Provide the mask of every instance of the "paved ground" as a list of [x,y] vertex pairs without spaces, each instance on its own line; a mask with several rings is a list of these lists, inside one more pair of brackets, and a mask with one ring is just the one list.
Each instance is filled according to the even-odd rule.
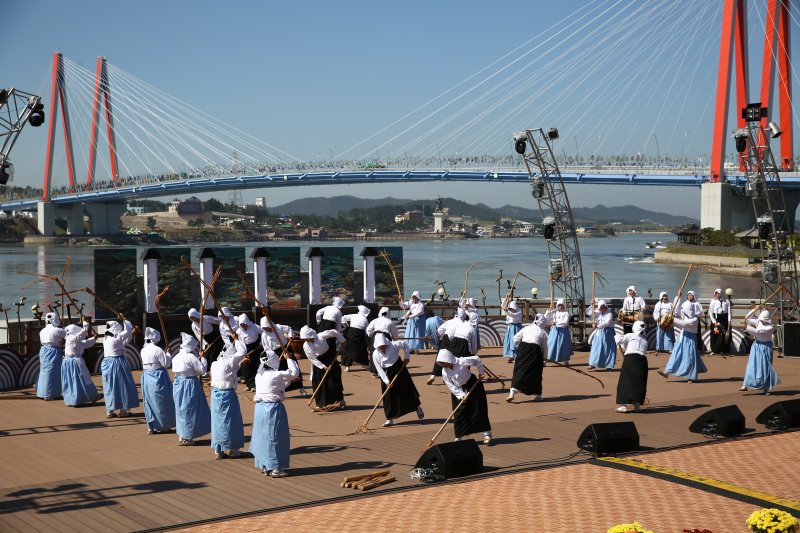
[[[617,414],[614,399],[618,371],[594,373],[606,386],[564,368],[545,368],[545,402],[534,403],[524,396],[519,403],[508,404],[498,383],[487,384],[496,445],[482,448],[486,476],[424,487],[407,477],[424,446],[449,413],[449,398],[445,386],[423,384],[433,357],[424,355],[413,358],[411,368],[426,411],[426,420],[403,419],[401,424],[369,434],[350,435],[378,398],[378,383],[362,370],[345,374],[348,410],[314,415],[294,393],[287,401],[292,438],[292,476],[281,480],[266,479],[253,468],[252,459],[214,461],[207,439],[193,448],[178,447],[175,435],[147,436],[142,417],[106,421],[102,405],[78,409],[36,399],[31,389],[0,393],[0,437],[4,459],[0,472],[0,530],[49,531],[125,531],[174,526],[254,513],[250,518],[210,524],[208,528],[246,531],[266,527],[317,526],[318,531],[430,531],[436,526],[449,531],[508,531],[597,532],[623,521],[639,520],[658,533],[697,528],[720,532],[747,531],[743,521],[759,505],[740,501],[725,491],[710,492],[649,475],[644,470],[631,472],[598,464],[585,455],[577,455],[576,437],[591,423],[631,420],[636,424],[643,450],[632,457],[650,465],[727,482],[746,494],[787,499],[790,503],[800,500],[796,486],[799,433],[769,434],[754,419],[765,407],[777,401],[800,397],[800,359],[776,359],[783,382],[773,396],[737,392],[747,358],[706,358],[710,370],[702,382],[693,384],[663,379],[651,370],[648,392],[651,407],[639,414]],[[708,409],[736,403],[746,416],[746,437],[710,443],[702,436],[688,431],[689,424]],[[370,494],[339,487],[342,477],[388,467],[399,480]],[[510,376],[511,366],[490,354],[486,364],[498,374]],[[240,392],[246,424],[252,420],[252,406]],[[650,357],[650,369],[665,365],[666,357]],[[452,440],[452,428],[445,429],[439,441]],[[586,365],[587,354],[576,354],[575,364]],[[378,429],[383,420],[379,413],[369,425]]]

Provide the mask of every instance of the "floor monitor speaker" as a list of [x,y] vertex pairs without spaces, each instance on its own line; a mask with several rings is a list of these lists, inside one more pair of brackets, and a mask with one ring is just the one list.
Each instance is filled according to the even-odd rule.
[[597,455],[607,455],[638,450],[639,446],[639,434],[633,422],[615,422],[613,423],[598,423],[587,426],[578,439],[577,446],[581,449],[592,452]]
[[800,427],[800,399],[793,399],[777,402],[772,404],[763,410],[756,418],[756,422],[764,425],[770,429],[778,430],[782,430]]
[[437,444],[422,453],[414,468],[431,469],[435,468],[439,475],[447,479],[481,473],[483,469],[483,457],[478,445],[474,439],[469,439],[460,441]]
[[736,405],[729,405],[708,411],[700,416],[690,425],[689,430],[692,432],[704,434],[710,436],[722,436],[726,437],[741,434],[745,428],[745,417]]

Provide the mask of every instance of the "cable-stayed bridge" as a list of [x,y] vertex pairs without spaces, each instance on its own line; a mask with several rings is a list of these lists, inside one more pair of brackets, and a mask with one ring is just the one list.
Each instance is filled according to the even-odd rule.
[[[81,233],[84,213],[93,218],[93,233],[113,232],[126,200],[238,189],[351,184],[398,183],[437,181],[521,183],[530,179],[512,148],[512,132],[532,126],[558,126],[563,135],[555,149],[566,183],[701,187],[705,225],[728,226],[735,224],[728,212],[740,212],[735,222],[741,226],[749,207],[728,121],[746,103],[759,98],[783,128],[778,159],[790,209],[795,209],[794,190],[800,191],[792,147],[793,115],[790,98],[794,73],[789,62],[789,28],[799,22],[785,0],[632,3],[625,0],[594,0],[442,93],[336,152],[311,134],[309,141],[317,155],[298,156],[210,116],[98,57],[94,73],[58,53],[54,55],[43,187],[0,199],[0,209],[38,209],[41,233],[50,234],[54,217],[68,218],[71,233]],[[749,96],[748,49],[758,49],[763,35],[760,97]],[[736,103],[730,98],[734,78]]]

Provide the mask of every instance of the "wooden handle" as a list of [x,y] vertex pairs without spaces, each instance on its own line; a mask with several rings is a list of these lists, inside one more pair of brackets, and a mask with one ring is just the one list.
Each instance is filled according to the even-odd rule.
[[345,477],[342,481],[346,483],[348,482],[359,481],[368,478],[374,477],[385,476],[389,474],[390,470],[386,469],[371,473],[351,476]]

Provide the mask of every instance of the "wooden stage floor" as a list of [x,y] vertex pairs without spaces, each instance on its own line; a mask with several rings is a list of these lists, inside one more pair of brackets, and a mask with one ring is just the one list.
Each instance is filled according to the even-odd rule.
[[[339,412],[313,414],[295,391],[286,399],[292,438],[291,477],[276,479],[262,477],[250,456],[216,461],[207,436],[194,447],[178,447],[175,434],[148,436],[140,405],[132,418],[105,420],[103,404],[81,408],[67,408],[61,401],[43,402],[29,388],[0,393],[0,531],[125,531],[172,527],[209,520],[275,511],[419,487],[408,475],[423,449],[450,411],[449,392],[439,379],[435,385],[425,385],[433,353],[412,356],[410,368],[422,397],[426,418],[418,421],[414,415],[398,420],[393,428],[380,428],[384,420],[380,410],[369,425],[376,429],[372,434],[349,435],[379,398],[379,382],[363,369],[343,374],[348,408]],[[481,445],[487,475],[517,472],[541,466],[584,463],[590,458],[585,454],[575,455],[577,436],[592,422],[635,421],[643,450],[655,450],[708,441],[705,437],[687,431],[691,422],[709,409],[736,403],[746,417],[747,435],[768,431],[754,421],[757,414],[774,402],[800,397],[800,359],[776,358],[776,367],[783,382],[770,397],[752,392],[738,392],[747,357],[705,357],[709,371],[695,384],[661,378],[654,370],[665,365],[667,357],[651,355],[648,394],[651,404],[640,414],[621,414],[614,411],[618,370],[591,374],[605,381],[604,389],[595,381],[564,368],[546,366],[544,377],[545,402],[535,403],[523,395],[513,405],[504,401],[507,393],[495,381],[486,384],[495,442],[489,447]],[[366,493],[339,487],[343,476],[389,467],[398,481]],[[494,372],[510,378],[512,367],[491,350],[483,359]],[[240,389],[248,440],[253,408]],[[572,362],[585,371],[589,354],[577,353]],[[453,440],[452,426],[441,434],[439,442]],[[300,361],[304,372],[309,371],[308,361]]]

